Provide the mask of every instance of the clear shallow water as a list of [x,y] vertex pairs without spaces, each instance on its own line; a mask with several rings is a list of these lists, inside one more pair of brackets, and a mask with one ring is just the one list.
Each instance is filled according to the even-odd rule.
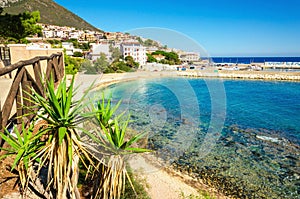
[[300,83],[295,82],[249,81],[209,79],[162,78],[158,79],[140,80],[112,85],[104,91],[108,94],[112,93],[114,101],[123,100],[121,109],[129,111],[132,121],[131,128],[149,133],[148,140],[148,146],[156,150],[158,155],[165,160],[167,165],[198,178],[222,191],[226,194],[239,198],[300,198],[300,159],[299,155],[300,131]]

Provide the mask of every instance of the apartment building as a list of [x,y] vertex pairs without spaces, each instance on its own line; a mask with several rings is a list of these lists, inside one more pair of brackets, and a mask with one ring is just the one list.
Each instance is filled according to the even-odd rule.
[[103,53],[105,54],[108,60],[110,60],[111,56],[111,54],[109,50],[109,46],[111,45],[107,42],[101,42],[99,43],[91,43],[90,46],[91,51],[88,56],[88,58],[92,60],[97,60],[95,59],[100,58],[100,54]]
[[135,62],[137,62],[141,65],[139,66],[145,65],[147,60],[146,51],[146,47],[142,46],[138,41],[133,41],[133,40],[131,41],[126,41],[122,43],[121,44],[120,48],[121,52],[124,57],[124,58],[128,56],[132,56]]

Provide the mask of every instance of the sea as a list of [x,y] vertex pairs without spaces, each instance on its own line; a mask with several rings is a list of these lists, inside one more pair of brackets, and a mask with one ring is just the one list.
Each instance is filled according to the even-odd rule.
[[300,62],[300,57],[212,57],[211,60],[215,63],[228,63],[245,64],[255,63],[274,62]]
[[[165,77],[152,79],[142,79],[115,84],[93,93],[96,98],[101,98],[103,91],[107,97],[111,95],[115,104],[120,100],[123,100],[119,112],[126,111],[130,116],[131,122],[129,128],[139,132],[147,132],[147,147],[154,150],[156,155],[163,161],[166,167],[185,173],[215,188],[226,195],[236,198],[283,198],[296,199],[300,198],[300,82],[248,80],[240,80],[204,78]],[[253,61],[259,62],[265,58],[260,58]],[[238,59],[242,62],[246,62],[246,58]],[[292,61],[298,61],[299,58],[291,58]]]

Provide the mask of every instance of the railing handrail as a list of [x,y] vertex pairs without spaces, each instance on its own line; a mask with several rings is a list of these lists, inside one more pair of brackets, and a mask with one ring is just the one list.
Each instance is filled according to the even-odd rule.
[[39,61],[47,60],[52,59],[56,56],[60,56],[62,55],[61,51],[60,53],[55,53],[49,56],[37,56],[31,59],[27,60],[22,60],[16,63],[6,67],[2,68],[0,68],[0,76],[2,76],[11,72],[24,66],[30,65],[35,63]]
[[[16,74],[14,75],[12,84],[9,89],[8,96],[7,95],[2,109],[0,105],[0,132],[7,127],[12,119],[16,120],[16,124],[20,125],[25,118],[26,123],[30,121],[34,116],[33,114],[29,115],[26,106],[30,108],[30,101],[28,101],[28,94],[31,92],[30,89],[34,89],[35,91],[39,93],[43,96],[45,96],[44,90],[45,80],[49,80],[52,72],[55,83],[56,84],[63,78],[64,74],[64,64],[63,53],[59,52],[53,54],[49,56],[38,56],[28,60],[20,61],[16,63],[0,69],[0,77],[12,72],[16,70]],[[42,68],[41,61],[43,61],[47,59],[47,63],[45,67],[46,73],[42,75]],[[32,74],[28,72],[29,66],[31,66],[34,73]],[[13,106],[14,102],[16,106],[16,111],[13,110]],[[0,147],[2,143],[3,145],[1,137],[0,139]],[[42,76],[45,79],[41,79]]]

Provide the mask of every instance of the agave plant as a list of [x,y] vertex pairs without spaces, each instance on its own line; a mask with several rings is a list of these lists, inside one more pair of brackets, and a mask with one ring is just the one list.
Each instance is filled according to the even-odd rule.
[[91,157],[85,144],[81,142],[80,135],[78,130],[82,130],[80,127],[80,123],[90,115],[83,112],[85,95],[78,101],[74,101],[73,98],[75,92],[74,85],[74,75],[68,88],[66,78],[63,79],[55,90],[54,82],[52,78],[47,82],[45,98],[33,90],[32,91],[31,99],[33,103],[39,107],[40,113],[36,115],[38,119],[45,121],[45,125],[40,129],[40,133],[44,135],[45,144],[39,154],[40,160],[40,167],[47,167],[48,172],[47,183],[47,187],[46,191],[50,192],[52,198],[81,198],[77,188],[78,172],[78,163],[80,158],[84,163],[86,159],[92,162]]
[[[102,139],[94,140],[99,143],[104,143],[105,149],[110,151],[110,156],[104,156],[101,161],[97,166],[98,175],[95,176],[94,190],[93,197],[101,199],[116,199],[121,197],[121,193],[124,191],[126,176],[128,181],[132,184],[127,172],[124,157],[125,154],[139,153],[146,152],[150,152],[150,150],[141,148],[133,147],[131,146],[135,143],[145,135],[144,133],[141,133],[129,138],[126,136],[127,128],[129,121],[129,116],[125,121],[121,122],[119,121],[123,113],[116,116],[112,120],[113,115],[119,106],[120,104],[120,100],[115,107],[111,106],[111,98],[107,100],[107,104],[104,103],[105,99],[102,99],[102,104],[97,106],[98,109],[97,112],[102,114],[102,117],[96,116],[97,123],[100,124],[101,130],[97,132],[99,137]],[[110,113],[108,114],[103,114],[104,113]],[[105,120],[101,119],[105,118]],[[132,185],[133,191],[134,189]]]

